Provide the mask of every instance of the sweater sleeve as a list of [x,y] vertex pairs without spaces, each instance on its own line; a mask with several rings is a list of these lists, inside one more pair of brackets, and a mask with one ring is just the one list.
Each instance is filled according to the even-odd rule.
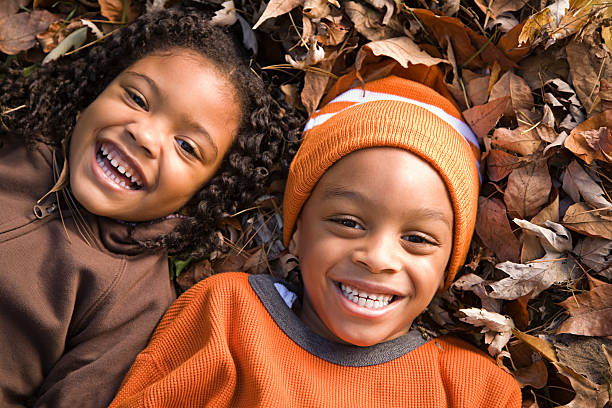
[[[116,392],[122,379],[137,355],[145,346],[156,325],[175,297],[168,275],[166,256],[144,258],[140,262],[124,262],[123,271],[116,271],[116,278],[94,304],[92,308],[71,325],[62,356],[45,375],[35,406],[48,407],[106,407]],[[87,291],[83,291],[82,296],[90,295]],[[91,271],[93,277],[97,272]]]
[[[124,380],[110,407],[143,407],[147,401],[155,406],[180,407],[182,398],[190,399],[186,394],[196,393],[207,395],[208,401],[212,406],[224,406],[219,402],[231,397],[236,381],[236,367],[229,350],[228,341],[236,316],[232,315],[232,311],[244,308],[245,304],[237,305],[245,299],[241,294],[248,285],[246,273],[223,273],[203,280],[181,295],[164,316],[145,350],[139,354]],[[174,392],[169,391],[169,387],[182,383],[182,390],[177,402]],[[198,374],[194,376],[194,369]]]

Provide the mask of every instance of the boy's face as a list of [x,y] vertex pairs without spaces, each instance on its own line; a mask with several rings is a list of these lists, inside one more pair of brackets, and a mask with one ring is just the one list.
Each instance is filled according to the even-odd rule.
[[180,209],[214,174],[231,145],[239,126],[240,110],[234,94],[234,87],[225,77],[219,74],[212,63],[198,54],[184,50],[174,50],[163,55],[149,55],[137,61],[118,76],[79,117],[70,142],[69,163],[71,189],[75,197],[86,209],[95,214],[128,221],[144,221],[163,217]]
[[304,302],[300,317],[310,328],[327,338],[360,346],[369,346],[393,339],[407,333],[414,318],[422,312],[443,284],[446,266],[452,249],[453,227],[453,211],[444,183],[436,171],[428,164],[416,156],[402,149],[384,147],[361,150],[348,155],[333,165],[321,178],[303,208],[290,244],[291,251],[298,256],[305,289]]

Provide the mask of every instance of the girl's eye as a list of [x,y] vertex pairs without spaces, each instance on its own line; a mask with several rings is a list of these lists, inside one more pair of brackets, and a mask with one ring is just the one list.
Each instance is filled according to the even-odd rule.
[[177,139],[177,143],[182,150],[188,154],[192,156],[197,158],[198,156],[196,151],[194,147],[188,142],[182,139]]
[[148,107],[143,97],[142,97],[138,94],[128,89],[127,93],[131,100],[135,103],[141,108],[146,111],[148,111]]

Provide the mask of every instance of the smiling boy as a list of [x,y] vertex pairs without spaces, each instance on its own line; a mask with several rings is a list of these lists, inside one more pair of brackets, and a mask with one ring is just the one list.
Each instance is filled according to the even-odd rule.
[[521,395],[517,383],[484,354],[458,339],[443,337],[426,342],[418,332],[409,330],[413,321],[425,309],[437,291],[449,286],[466,256],[475,221],[479,183],[477,141],[451,102],[422,84],[390,76],[343,93],[314,114],[305,127],[304,140],[291,166],[284,199],[284,241],[298,258],[304,288],[301,297],[286,283],[266,275],[220,274],[205,280],[180,297],[163,319],[146,350],[139,355],[112,406],[321,407],[521,407]]

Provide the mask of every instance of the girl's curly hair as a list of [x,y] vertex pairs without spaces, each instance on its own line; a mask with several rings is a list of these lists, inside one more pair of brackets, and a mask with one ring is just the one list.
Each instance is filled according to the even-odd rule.
[[[67,57],[43,66],[26,79],[14,68],[0,68],[0,78],[5,77],[0,83],[0,109],[11,112],[0,116],[0,134],[20,135],[27,144],[39,142],[59,146],[62,140],[72,133],[79,111],[87,107],[120,72],[144,56],[177,48],[186,48],[200,53],[215,64],[234,86],[242,106],[241,125],[233,144],[215,175],[191,200],[180,212],[185,217],[175,230],[152,241],[140,242],[142,246],[150,248],[167,248],[171,254],[198,258],[224,245],[217,230],[221,218],[253,203],[256,198],[263,193],[275,165],[286,169],[294,153],[303,118],[285,104],[281,94],[276,91],[274,100],[270,93],[276,89],[264,84],[265,75],[249,65],[249,59],[236,28],[213,26],[210,21],[211,11],[191,8],[179,10],[170,9],[144,15],[91,48],[88,52]],[[10,109],[25,105],[22,109]]]

